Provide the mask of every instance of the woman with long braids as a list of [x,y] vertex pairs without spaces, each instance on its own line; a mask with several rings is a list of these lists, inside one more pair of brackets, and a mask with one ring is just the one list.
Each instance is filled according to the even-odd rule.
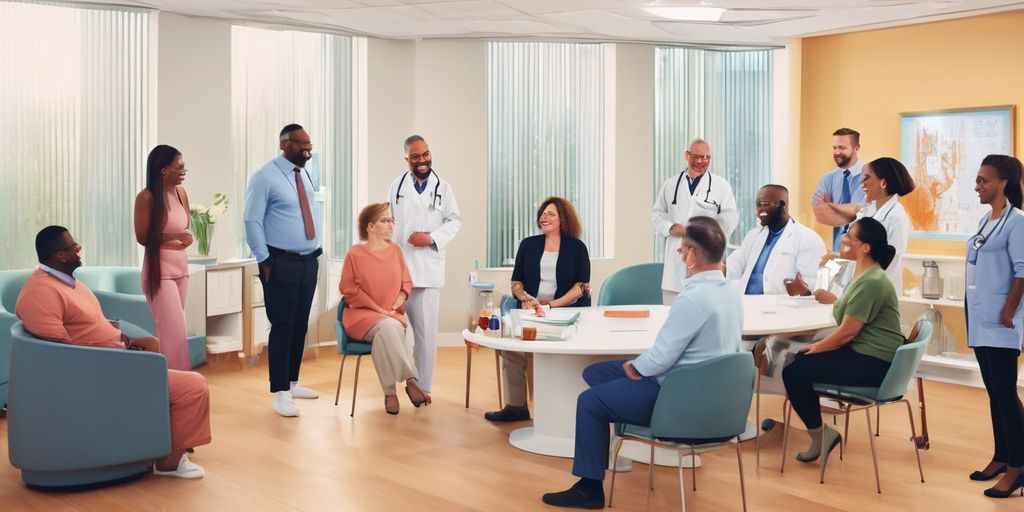
[[188,229],[190,225],[188,196],[181,185],[187,172],[181,153],[171,146],[157,145],[148,156],[146,187],[135,197],[134,224],[137,242],[145,247],[142,277],[142,286],[156,326],[156,335],[160,342],[160,351],[166,357],[168,369],[189,370],[190,365],[184,309],[188,279],[188,264],[185,250],[194,242]]

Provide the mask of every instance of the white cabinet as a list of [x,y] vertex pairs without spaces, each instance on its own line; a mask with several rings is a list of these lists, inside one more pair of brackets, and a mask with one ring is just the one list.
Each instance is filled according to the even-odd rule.
[[242,268],[231,268],[220,270],[206,270],[207,277],[206,281],[207,289],[207,317],[242,312],[242,279],[243,275]]
[[253,307],[251,316],[252,330],[252,344],[254,348],[268,345],[271,325],[266,315],[265,307]]

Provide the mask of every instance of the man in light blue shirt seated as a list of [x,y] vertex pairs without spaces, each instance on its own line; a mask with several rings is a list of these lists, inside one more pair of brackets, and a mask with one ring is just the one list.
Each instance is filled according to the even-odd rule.
[[726,245],[725,234],[715,220],[709,217],[695,217],[690,219],[678,253],[687,268],[687,277],[682,286],[682,290],[672,303],[669,315],[651,348],[632,361],[607,361],[594,364],[584,370],[583,377],[590,387],[579,395],[577,402],[575,452],[572,473],[581,478],[567,491],[545,494],[542,499],[546,504],[562,507],[595,509],[604,507],[603,481],[607,464],[610,438],[609,423],[621,421],[647,427],[666,372],[678,366],[695,363],[741,350],[742,304],[738,291],[726,281],[722,271],[722,259]]
[[[842,236],[849,228],[846,218],[852,218],[866,201],[865,192],[860,188],[861,172],[864,164],[858,160],[858,154],[860,147],[860,133],[850,128],[840,128],[833,133],[833,158],[838,167],[822,176],[816,188],[812,204],[816,222],[833,227],[833,252],[838,252]],[[837,213],[835,208],[830,208],[830,203],[849,215],[845,218]]]

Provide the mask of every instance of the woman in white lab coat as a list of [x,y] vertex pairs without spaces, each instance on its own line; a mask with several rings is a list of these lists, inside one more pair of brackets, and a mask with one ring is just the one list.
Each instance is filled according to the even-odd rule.
[[[903,164],[891,157],[883,157],[872,161],[863,167],[860,185],[865,192],[867,203],[854,217],[846,217],[847,223],[867,216],[876,219],[885,227],[889,244],[896,248],[896,255],[890,265],[886,270],[886,274],[893,283],[898,296],[903,294],[901,257],[906,251],[910,229],[910,219],[898,198],[914,191],[915,183]],[[834,303],[837,297],[829,292],[815,293],[820,301],[827,304]],[[837,213],[845,215],[837,209]]]
[[991,480],[1005,472],[996,485],[984,491],[985,496],[1006,498],[1024,485],[1024,409],[1017,393],[1018,363],[1024,331],[1024,309],[1020,306],[1024,291],[1024,214],[1020,209],[1022,205],[1022,177],[1024,166],[1015,158],[1003,155],[989,155],[983,161],[977,175],[975,189],[982,204],[992,207],[980,221],[977,233],[968,239],[966,265],[966,314],[969,346],[974,349],[989,399],[993,429],[994,453],[990,462],[983,470],[970,474],[971,480]]

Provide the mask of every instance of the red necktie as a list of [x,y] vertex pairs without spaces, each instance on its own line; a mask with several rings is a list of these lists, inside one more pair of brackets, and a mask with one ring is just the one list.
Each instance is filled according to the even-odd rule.
[[301,176],[300,168],[294,167],[296,186],[304,225],[306,240],[313,240],[315,236],[315,230],[310,207]]

